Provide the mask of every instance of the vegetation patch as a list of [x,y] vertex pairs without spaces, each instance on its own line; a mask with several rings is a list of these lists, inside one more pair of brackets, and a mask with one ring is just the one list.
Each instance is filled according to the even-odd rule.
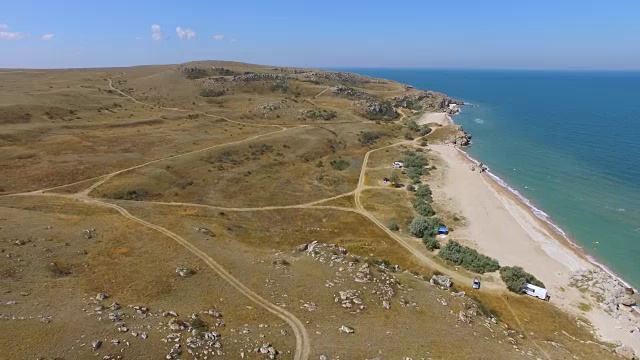
[[462,267],[470,271],[482,274],[488,272],[492,272],[500,269],[498,261],[485,255],[478,253],[475,249],[462,245],[457,242],[452,240],[447,243],[440,251],[439,256],[448,262]]
[[205,97],[220,97],[224,95],[225,95],[226,92],[224,90],[212,89],[205,89],[200,92],[200,96]]
[[338,159],[340,160],[332,160],[330,163],[331,167],[336,170],[341,171],[345,170],[346,169],[350,166],[350,162],[342,159]]
[[303,110],[303,115],[305,118],[312,119],[323,120],[327,121],[337,117],[337,115],[336,111],[323,109],[309,109],[304,111]]
[[378,131],[363,131],[358,134],[358,141],[364,146],[370,146],[375,144],[384,134],[384,132]]
[[542,287],[545,285],[533,275],[523,270],[523,268],[516,266],[512,267],[506,266],[501,268],[500,269],[500,274],[502,279],[505,283],[510,291],[517,293],[522,293],[527,283]]

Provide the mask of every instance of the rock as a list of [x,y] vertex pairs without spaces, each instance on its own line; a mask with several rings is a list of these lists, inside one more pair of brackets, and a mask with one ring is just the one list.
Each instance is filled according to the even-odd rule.
[[629,307],[636,305],[636,301],[631,297],[629,295],[625,295],[619,300],[619,304]]
[[449,276],[441,275],[433,275],[430,281],[431,284],[436,286],[444,290],[448,290],[452,285],[451,279]]
[[390,304],[389,301],[384,300],[382,303],[382,307],[387,310],[391,309],[390,308]]
[[194,231],[199,232],[203,234],[211,237],[215,237],[215,235],[210,229],[203,227],[196,227],[195,226]]
[[307,250],[308,246],[308,244],[304,243],[306,244],[301,244],[297,247],[298,251],[302,252]]
[[463,291],[456,293],[452,293],[452,296],[455,297],[463,297],[465,296],[465,292]]
[[172,311],[166,311],[161,314],[165,317],[176,317],[179,315],[176,312]]
[[116,302],[115,302],[111,304],[109,308],[113,311],[116,311],[120,309],[122,307]]
[[347,334],[354,333],[355,330],[353,328],[343,325],[339,328],[339,329],[340,332],[349,333]]
[[631,360],[636,359],[634,351],[631,347],[624,345],[618,347],[613,351],[625,359]]
[[102,341],[98,340],[91,342],[92,350],[96,351],[97,350],[101,347],[102,343]]
[[176,268],[175,271],[179,276],[183,277],[187,277],[192,275],[196,272],[193,270],[183,266],[180,266]]
[[108,295],[104,293],[98,293],[95,298],[96,298],[96,300],[102,301],[110,297],[108,296],[110,295]]
[[147,339],[148,337],[148,333],[146,332],[142,332],[140,335],[141,338],[143,339]]

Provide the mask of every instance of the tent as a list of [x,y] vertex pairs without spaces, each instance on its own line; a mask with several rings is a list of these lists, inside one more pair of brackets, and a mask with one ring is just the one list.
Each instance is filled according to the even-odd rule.
[[437,231],[439,235],[447,235],[449,232],[447,227],[445,226],[441,226],[443,227],[439,227]]

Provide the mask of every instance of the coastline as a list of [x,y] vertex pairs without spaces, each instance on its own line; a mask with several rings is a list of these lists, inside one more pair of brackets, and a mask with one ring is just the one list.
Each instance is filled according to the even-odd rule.
[[[470,165],[480,163],[463,150],[452,144],[429,146],[444,163],[446,180],[436,188],[449,211],[462,214],[470,222],[453,233],[452,238],[472,239],[475,247],[486,254],[499,260],[502,265],[521,266],[543,281],[552,294],[552,303],[560,308],[578,316],[584,316],[590,321],[599,336],[604,340],[629,346],[640,354],[640,337],[637,314],[626,315],[622,309],[611,312],[604,305],[594,299],[594,295],[588,290],[579,289],[573,286],[576,274],[602,272],[623,287],[634,288],[623,279],[583,250],[576,242],[572,241],[563,229],[547,214],[497,175],[488,170],[482,174],[469,170]],[[437,122],[441,125],[455,125],[450,115],[446,115],[446,122]],[[583,304],[589,304],[589,311],[582,311]],[[634,305],[635,312],[640,313],[638,307]]]

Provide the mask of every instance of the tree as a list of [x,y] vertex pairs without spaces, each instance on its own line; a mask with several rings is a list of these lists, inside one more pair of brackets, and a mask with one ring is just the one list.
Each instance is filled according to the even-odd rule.
[[390,230],[394,231],[398,231],[400,229],[399,226],[396,221],[392,220],[387,223],[387,228]]
[[524,289],[527,283],[542,287],[545,285],[533,275],[523,270],[523,268],[517,266],[513,267],[506,266],[501,268],[500,269],[500,274],[502,279],[505,283],[510,291],[517,293],[521,293]]
[[418,214],[423,215],[421,216],[429,217],[435,215],[435,212],[432,206],[424,200],[418,197],[414,203],[414,208]]
[[428,219],[423,216],[416,216],[412,221],[409,226],[409,231],[414,237],[422,238],[427,231],[428,231],[431,224]]
[[452,240],[447,243],[440,251],[439,256],[447,261],[456,265],[459,265],[468,270],[478,273],[492,272],[500,269],[498,261],[485,255],[479,253],[475,250],[462,245],[457,242]]
[[426,247],[429,251],[433,251],[440,248],[440,244],[438,240],[434,237],[429,236],[424,238],[423,241]]
[[394,186],[398,186],[400,182],[400,177],[397,171],[393,171],[390,175],[389,179]]

